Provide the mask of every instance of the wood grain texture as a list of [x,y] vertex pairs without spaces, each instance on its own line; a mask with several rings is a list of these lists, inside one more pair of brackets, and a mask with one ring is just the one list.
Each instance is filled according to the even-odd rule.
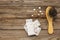
[[[24,29],[24,26],[26,22],[26,19],[1,19],[0,22],[0,29]],[[39,19],[39,20],[41,24],[40,28],[41,27],[43,29],[47,29],[47,26],[48,24],[46,19]],[[56,19],[54,22],[54,29],[60,29],[60,19]]]
[[44,40],[45,38],[49,39],[55,37],[60,37],[60,31],[59,33],[60,30],[55,30],[53,35],[49,35],[47,32],[47,30],[42,30],[39,36],[38,37],[34,36],[36,37],[28,37],[25,31],[23,30],[0,30],[0,39],[5,40],[10,40],[8,39],[12,40],[17,39],[17,40],[22,39],[28,39],[35,40],[39,39]]
[[[6,6],[7,6],[8,3],[9,6],[20,6],[20,4],[24,6],[49,6],[47,5],[58,6],[59,8],[60,1],[58,0],[2,0],[1,2],[0,0],[1,4],[0,2],[1,6],[2,4]],[[12,3],[12,4],[11,5],[11,3]],[[17,5],[17,4],[18,4],[19,5]]]
[[[0,37],[2,38],[12,37],[28,37],[24,30],[0,30],[0,35],[1,33]],[[42,30],[39,36],[39,37],[43,36],[44,38],[45,34],[47,36],[51,36],[56,35],[54,36],[58,36],[60,32],[58,31],[60,30],[55,30],[53,35],[48,35],[50,34],[47,33],[47,30]],[[44,33],[44,31],[45,31],[45,32]],[[6,36],[7,37],[5,37],[5,36]]]
[[[32,14],[33,16],[34,13],[34,9],[33,11],[34,7],[21,7],[18,9],[19,8],[15,9],[17,8],[11,8],[7,7],[9,8],[0,8],[0,18],[17,18],[15,17],[20,18],[30,18]],[[57,18],[60,18],[60,10],[59,12],[60,8],[56,8],[57,10]],[[42,11],[44,14],[45,16],[45,11],[46,7],[42,7]],[[40,18],[42,16],[41,14]],[[37,8],[36,6],[35,8]],[[38,13],[37,12],[37,14],[38,14]],[[40,14],[40,13],[39,12],[39,14]]]
[[[60,40],[60,0],[0,0],[0,40]],[[39,35],[40,36],[28,37],[27,34],[24,29],[24,26],[26,22],[26,19],[28,19],[32,18],[34,21],[34,19],[35,18],[30,16],[35,13],[34,12],[33,9],[35,8],[36,9],[40,6],[43,8],[41,9],[44,14],[44,15],[39,16],[36,18],[35,19],[39,19],[39,21],[41,24],[41,26],[40,26],[42,29]],[[48,34],[47,29],[47,25],[48,25],[47,21],[45,17],[45,10],[47,6],[50,6],[48,5],[54,6],[56,9],[58,13],[57,14],[56,20],[54,22],[54,34],[50,35]],[[40,17],[43,16],[44,16],[44,19]]]

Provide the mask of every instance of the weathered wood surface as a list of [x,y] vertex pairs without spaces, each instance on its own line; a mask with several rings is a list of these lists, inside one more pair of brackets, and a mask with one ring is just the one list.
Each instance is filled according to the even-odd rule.
[[[0,0],[0,40],[60,40],[60,0]],[[38,18],[41,24],[41,26],[40,26],[42,29],[39,35],[40,36],[35,37],[37,36],[33,37],[28,37],[27,34],[24,29],[24,25],[26,21],[26,19],[32,18],[33,19],[31,16],[33,13],[34,15],[34,10],[32,9],[36,8],[37,9],[40,5],[42,8],[42,12],[45,14],[46,7],[50,5],[52,6],[56,6],[54,7],[56,8],[58,13],[55,21],[54,22],[54,34],[50,35],[48,34],[47,30],[47,26],[48,24],[46,18],[44,18],[44,19],[39,16]],[[45,16],[44,15],[44,17],[45,17]]]
[[[26,19],[1,19],[0,22],[0,29],[24,29],[24,24],[25,26]],[[47,26],[48,24],[46,19],[39,19],[39,20],[41,24],[41,26],[39,26],[43,29],[47,29]],[[54,22],[54,29],[60,29],[60,19],[56,19]]]
[[[8,6],[19,6],[23,5],[24,6],[49,6],[47,5],[58,6],[59,8],[60,4],[60,1],[58,0],[0,0],[0,5],[6,6],[10,5]],[[20,4],[21,4],[21,5],[20,5]]]
[[[19,9],[13,8],[0,8],[0,18],[30,18],[32,14],[33,16],[34,13],[34,9],[33,11],[34,7],[20,7]],[[57,18],[60,18],[60,10],[59,12],[60,8],[56,8],[58,13],[57,16]],[[46,7],[42,7],[42,12],[45,14]],[[36,7],[35,6],[35,8],[36,8]]]
[[51,38],[60,37],[60,31],[59,33],[60,30],[55,30],[53,35],[49,35],[47,32],[47,30],[42,30],[39,36],[37,37],[28,37],[24,30],[0,30],[0,39],[3,40],[14,40],[12,39],[17,40],[21,40],[25,38],[25,40],[27,39],[36,40],[40,40],[38,39],[43,40],[44,40],[44,38],[47,40],[49,40]]

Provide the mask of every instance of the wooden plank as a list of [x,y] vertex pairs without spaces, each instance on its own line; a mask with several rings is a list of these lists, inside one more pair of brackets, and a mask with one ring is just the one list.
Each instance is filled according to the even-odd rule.
[[[6,17],[10,18],[8,17],[12,18],[17,17],[21,18],[25,18],[29,17],[27,18],[32,17],[30,16],[34,13],[34,9],[33,11],[34,7],[23,7],[22,9],[22,7],[19,9],[14,9],[6,8],[8,9],[4,8],[0,9],[0,18],[4,18]],[[58,13],[60,13],[59,9],[60,11],[60,8],[56,8],[58,12],[57,18],[60,18],[60,14]],[[42,6],[42,11],[45,15],[45,9],[47,8],[43,7]],[[35,6],[35,8],[36,8],[36,7]]]
[[25,23],[25,19],[1,19],[0,22],[0,26],[3,25],[8,25],[6,26],[12,25],[10,26],[16,25],[17,26],[26,24]]
[[[45,6],[40,6],[34,7],[36,6],[32,7],[31,6],[27,7],[22,7],[24,6],[20,7],[13,7],[15,6],[12,7],[8,6],[10,7],[0,6],[0,12],[10,12],[8,11],[13,12],[14,9],[14,12],[34,12],[33,8],[34,9],[38,9],[38,7],[41,7],[41,10],[44,12],[46,10],[46,6],[44,7]],[[59,7],[55,7],[58,13],[59,12],[60,12],[59,9],[60,11],[60,8]]]
[[[48,5],[60,7],[59,3],[60,5],[60,1],[58,0],[30,0],[32,1],[28,0],[3,0],[1,1],[0,2],[1,6],[16,6],[20,6],[20,4],[23,6],[48,6]],[[8,4],[9,5],[7,5],[7,4]]]
[[59,4],[59,0],[30,0],[32,1],[28,0],[25,0],[24,3],[25,5],[23,6],[49,6],[47,5],[58,6]]
[[58,37],[54,37],[50,38],[46,37],[42,38],[32,37],[33,38],[26,37],[28,38],[25,37],[23,38],[4,38],[2,39],[1,37],[1,40],[55,40],[59,39],[60,40],[60,38]]
[[[0,30],[0,38],[23,38],[21,37],[25,38],[23,37],[28,37],[26,32],[23,30]],[[41,31],[38,37],[42,37],[40,38],[47,37],[55,37],[53,36],[57,37],[58,36],[59,38],[60,34],[60,31],[59,33],[60,30],[55,30],[54,33],[55,34],[49,35],[47,31],[48,30],[41,30]]]
[[1,1],[0,2],[0,6],[22,6],[22,2],[24,2],[22,0],[18,1],[20,0],[3,0]]
[[[0,20],[0,29],[24,29],[24,26],[26,22],[26,19],[2,19],[4,20]],[[48,24],[46,19],[39,19],[39,20],[41,24],[41,26],[39,26],[43,29],[47,29],[47,26]],[[60,24],[60,19],[56,19],[54,22],[54,29],[60,29],[60,26],[59,28]]]

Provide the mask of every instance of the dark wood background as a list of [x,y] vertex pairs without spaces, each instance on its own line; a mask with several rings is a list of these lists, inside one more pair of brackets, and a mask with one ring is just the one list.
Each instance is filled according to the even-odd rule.
[[[60,40],[60,0],[0,0],[0,40]],[[25,22],[27,18],[31,18],[31,16],[34,12],[33,9],[38,7],[41,6],[44,13],[45,13],[45,8],[48,6],[50,6],[48,5],[55,6],[55,8],[56,8],[58,13],[57,16],[56,20],[54,22],[54,34],[50,35],[48,34],[47,29],[47,23],[46,18],[42,19],[44,18],[39,18],[40,24],[41,22],[41,27],[42,29],[39,35],[40,36],[35,37],[37,36],[33,37],[28,37],[23,27],[24,27]]]

